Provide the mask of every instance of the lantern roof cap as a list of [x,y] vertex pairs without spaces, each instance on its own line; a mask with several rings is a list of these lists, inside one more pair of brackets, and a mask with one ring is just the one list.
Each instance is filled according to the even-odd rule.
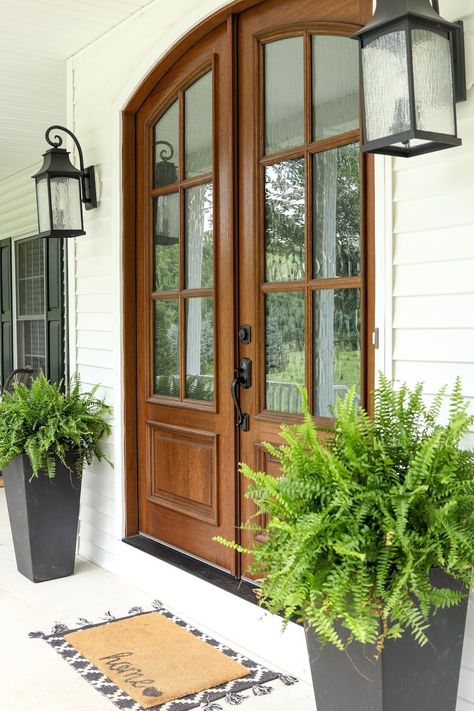
[[69,158],[70,153],[66,149],[54,147],[45,152],[43,155],[43,164],[39,171],[32,176],[32,178],[38,179],[48,174],[51,177],[72,177],[77,178],[83,175],[82,171],[75,167],[71,162]]
[[429,0],[377,0],[377,4],[376,9],[372,17],[366,25],[353,35],[354,38],[370,33],[385,25],[407,18],[431,22],[448,29],[457,27],[452,23],[446,20],[435,11]]

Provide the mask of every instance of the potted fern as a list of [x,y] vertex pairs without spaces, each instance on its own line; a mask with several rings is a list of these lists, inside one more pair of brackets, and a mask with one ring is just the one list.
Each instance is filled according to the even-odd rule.
[[[462,449],[462,439],[474,422],[468,412],[458,379],[449,400],[448,423],[439,425],[439,414],[446,396],[443,388],[428,407],[420,383],[411,391],[405,384],[396,391],[382,375],[374,397],[372,416],[354,406],[354,390],[336,405],[334,433],[323,442],[310,416],[304,392],[304,423],[282,428],[283,447],[264,445],[280,462],[282,474],[279,480],[242,464],[242,472],[252,481],[245,495],[254,500],[260,521],[267,521],[264,541],[253,550],[253,572],[262,577],[260,604],[287,619],[304,620],[318,711],[444,711],[455,711],[467,603],[474,552],[474,452]],[[255,522],[245,526],[255,530]]]
[[108,461],[98,441],[110,433],[108,419],[111,409],[95,395],[97,387],[89,392],[81,392],[79,378],[73,378],[68,388],[63,391],[60,384],[51,384],[42,373],[31,381],[31,387],[17,383],[12,393],[4,392],[0,404],[0,467],[3,471],[6,497],[18,570],[32,581],[37,582],[67,576],[74,572],[82,472],[85,464],[90,464],[94,457]]

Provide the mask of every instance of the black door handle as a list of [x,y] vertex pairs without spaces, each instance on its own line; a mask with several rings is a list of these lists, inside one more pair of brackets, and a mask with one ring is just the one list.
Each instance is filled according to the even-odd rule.
[[[231,384],[231,392],[237,414],[236,426],[240,427],[243,431],[249,431],[249,415],[243,413],[240,404],[239,393],[240,387],[242,384],[240,371],[236,370],[234,374],[235,376]],[[242,386],[245,387],[250,387],[248,386]]]

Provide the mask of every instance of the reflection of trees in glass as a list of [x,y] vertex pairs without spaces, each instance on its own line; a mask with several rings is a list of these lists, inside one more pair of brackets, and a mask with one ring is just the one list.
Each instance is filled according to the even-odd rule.
[[213,298],[192,298],[187,301],[187,339],[186,346],[187,352],[186,361],[187,365],[186,382],[186,395],[188,399],[212,401],[214,393],[214,317]]
[[178,300],[161,300],[155,302],[155,392],[164,395],[176,395],[176,389],[179,393],[179,359],[178,336]]
[[210,288],[213,284],[213,189],[211,182],[188,189],[186,193],[186,288]]
[[336,274],[352,276],[360,274],[360,152],[358,143],[338,148],[338,158],[337,213],[336,242]]
[[155,264],[154,291],[161,291],[176,290],[179,285],[179,197],[177,192],[169,195],[162,195],[155,199],[154,208],[155,212],[154,219],[154,256]]
[[360,274],[360,160],[358,144],[352,144],[316,154],[315,159],[315,174],[314,271],[315,277],[354,276]]
[[179,261],[179,244],[170,244],[166,245],[160,244],[155,244],[155,291],[168,291],[178,289]]
[[355,385],[359,391],[360,375],[360,289],[343,289],[334,291],[334,383],[340,383],[348,386]]
[[265,237],[266,259],[266,280],[271,282],[280,281],[292,281],[304,278],[304,237],[305,215],[305,186],[304,163],[303,158],[284,162],[266,168],[265,179]]
[[267,295],[266,306],[266,369],[267,375],[285,382],[304,383],[304,293],[285,292],[287,293],[271,294]]

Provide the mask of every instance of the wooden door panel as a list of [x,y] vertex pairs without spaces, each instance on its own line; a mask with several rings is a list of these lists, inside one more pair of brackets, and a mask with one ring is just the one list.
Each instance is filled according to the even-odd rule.
[[[236,573],[236,554],[211,540],[216,535],[233,538],[236,520],[236,440],[233,405],[229,393],[234,361],[234,266],[232,164],[233,119],[230,108],[233,84],[228,26],[223,24],[209,34],[177,62],[146,100],[137,116],[137,210],[138,414],[139,526],[142,533]],[[209,98],[207,105],[196,103],[197,88]],[[211,143],[208,147],[209,124],[198,115],[211,115]],[[196,115],[199,119],[195,132],[192,122]]]
[[[371,266],[368,253],[368,197],[365,192],[361,199],[362,266],[360,275],[318,281],[313,261],[313,220],[315,216],[315,155],[359,141],[359,133],[350,124],[322,137],[317,136],[313,116],[314,34],[349,36],[367,21],[372,12],[372,0],[342,0],[338,2],[331,0],[300,0],[297,4],[276,0],[251,9],[241,15],[238,34],[239,52],[239,212],[239,274],[240,278],[239,321],[252,326],[252,343],[240,345],[240,355],[253,361],[254,386],[241,392],[241,409],[249,415],[250,429],[240,432],[240,459],[252,467],[275,476],[279,475],[279,463],[262,448],[261,443],[267,441],[277,445],[282,443],[279,433],[282,424],[301,420],[292,401],[278,407],[270,397],[266,374],[266,327],[270,334],[274,315],[270,304],[293,299],[295,307],[287,310],[298,315],[297,329],[303,330],[304,383],[313,402],[317,325],[314,301],[322,288],[330,296],[338,289],[361,288],[364,313],[372,312],[367,290]],[[289,134],[286,148],[284,140],[269,141],[265,127],[265,102],[272,98],[264,89],[267,44],[291,39],[300,38],[292,46],[292,52],[300,53],[304,76],[295,74],[294,85],[302,84],[296,95],[304,107],[304,121],[293,111],[290,119],[301,124],[299,131]],[[300,221],[304,234],[304,255],[295,259],[293,275],[289,269],[269,275],[265,252],[268,237],[266,227],[271,216],[265,202],[265,193],[269,175],[276,175],[275,186],[283,182],[274,169],[281,165],[295,175],[301,174],[302,183],[300,192],[281,189],[289,195],[289,203],[280,210],[280,216],[286,219],[298,201],[303,201],[305,209]],[[365,343],[373,321],[365,318],[361,331],[362,352],[361,379],[362,402],[366,403],[369,361]],[[241,520],[246,521],[255,514],[254,504],[244,497],[249,482],[241,477]],[[261,534],[242,531],[242,544],[250,549]],[[279,95],[277,101],[291,112],[294,102],[288,97]],[[277,352],[284,339],[281,331],[276,331],[272,344]],[[371,160],[362,159],[362,185],[367,177]],[[293,236],[296,254],[303,237],[295,231]],[[242,570],[248,576],[249,557],[243,555]],[[325,189],[331,188],[336,206],[335,184],[328,180]],[[319,419],[321,424],[330,425],[328,417]],[[281,125],[276,130],[276,135],[285,135]],[[292,92],[291,82],[286,82],[286,90]],[[283,242],[275,241],[277,250]]]
[[216,525],[218,520],[217,499],[217,464],[218,434],[148,422],[148,435],[147,442],[149,459],[150,484],[149,501],[196,519]]

